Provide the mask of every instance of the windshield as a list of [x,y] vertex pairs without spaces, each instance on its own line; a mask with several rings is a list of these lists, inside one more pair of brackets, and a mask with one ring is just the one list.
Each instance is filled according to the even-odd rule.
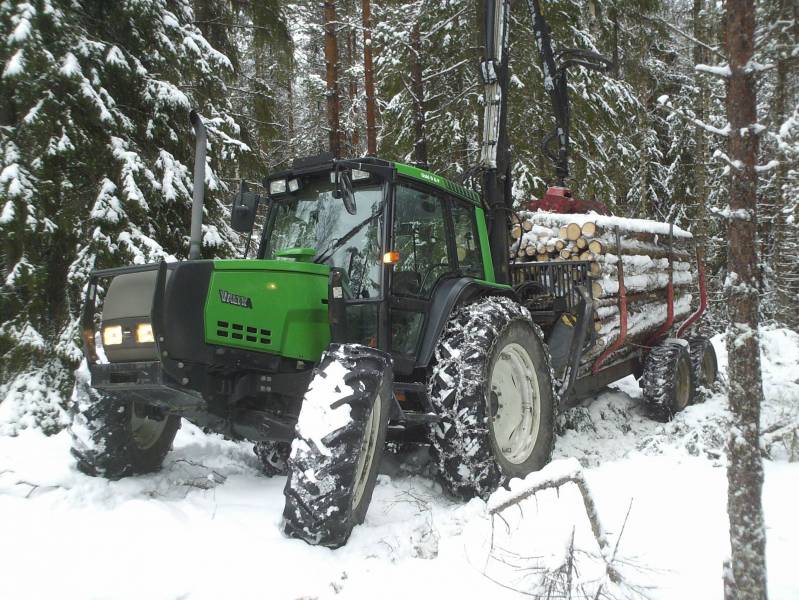
[[289,248],[310,247],[316,250],[315,261],[343,269],[348,275],[353,296],[360,298],[376,297],[379,291],[382,208],[383,186],[375,184],[356,185],[354,192],[356,212],[352,215],[346,210],[343,200],[333,196],[335,187],[327,174],[323,177],[305,178],[300,189],[296,192],[277,199],[272,204],[272,224],[265,247],[264,258],[275,258],[276,253]]

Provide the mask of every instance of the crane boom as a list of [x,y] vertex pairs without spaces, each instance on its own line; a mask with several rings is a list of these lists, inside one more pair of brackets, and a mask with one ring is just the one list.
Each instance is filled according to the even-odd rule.
[[[561,49],[556,55],[552,48],[551,31],[544,17],[539,0],[526,0],[531,17],[543,73],[544,87],[550,98],[556,123],[555,128],[542,142],[542,150],[555,166],[557,185],[564,187],[569,176],[570,110],[568,92],[567,69],[572,66],[581,66],[591,70],[606,71],[612,67],[612,61],[595,52],[574,48]],[[550,147],[555,140],[558,145],[557,152],[553,152]]]
[[[507,130],[508,62],[509,58],[508,47],[510,0],[483,0],[483,20],[484,56],[480,66],[484,97],[483,135],[480,156],[480,165],[483,171],[483,193],[488,210],[489,238],[493,259],[494,272],[498,282],[507,283],[509,278],[508,262],[508,216],[511,210],[512,184],[510,173],[511,165]],[[574,200],[566,184],[569,174],[570,118],[567,73],[568,67],[579,66],[593,70],[604,71],[612,68],[612,62],[598,53],[582,49],[566,48],[556,53],[552,49],[551,31],[544,17],[539,0],[527,0],[543,74],[544,87],[550,99],[555,120],[555,129],[542,140],[542,151],[554,163],[557,186],[549,189],[544,199],[546,206],[571,212],[595,209],[604,212],[604,207],[597,203]],[[557,142],[557,152],[551,149],[552,142]]]
[[484,91],[484,108],[483,137],[480,159],[480,165],[483,170],[483,193],[488,210],[489,230],[489,240],[492,252],[494,272],[498,282],[507,283],[509,279],[508,254],[508,214],[510,210],[511,191],[510,162],[507,129],[508,48],[508,24],[510,8],[510,0],[484,0],[483,13],[484,56],[480,68]]

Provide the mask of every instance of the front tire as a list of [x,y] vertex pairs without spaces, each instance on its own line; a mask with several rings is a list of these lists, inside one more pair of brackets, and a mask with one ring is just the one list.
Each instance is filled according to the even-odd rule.
[[179,416],[161,414],[155,409],[146,405],[112,398],[91,387],[86,374],[79,374],[75,389],[75,412],[70,430],[73,443],[71,451],[76,458],[78,470],[88,475],[105,477],[113,480],[132,475],[149,473],[159,470],[180,426]]
[[392,369],[389,355],[374,349],[356,344],[331,344],[315,371],[314,377],[304,397],[288,462],[288,476],[284,492],[283,530],[286,535],[304,540],[310,544],[337,548],[346,543],[354,527],[363,522],[373,493],[385,441],[392,396]]
[[453,495],[464,498],[479,496],[485,498],[505,480],[526,475],[541,468],[549,462],[554,444],[554,397],[549,356],[540,331],[525,308],[508,298],[492,297],[480,300],[457,310],[448,323],[436,349],[436,362],[429,385],[431,401],[441,419],[433,428],[432,451],[442,485]]

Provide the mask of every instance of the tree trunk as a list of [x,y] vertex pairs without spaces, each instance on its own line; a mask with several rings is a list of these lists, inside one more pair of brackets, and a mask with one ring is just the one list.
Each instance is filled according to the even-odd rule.
[[729,399],[732,421],[728,441],[728,510],[731,542],[732,592],[737,600],[764,600],[767,596],[765,549],[765,532],[762,507],[763,468],[759,448],[759,429],[760,407],[763,396],[759,351],[756,224],[757,174],[755,168],[758,149],[755,79],[755,73],[747,72],[746,67],[753,55],[755,20],[754,0],[726,0],[726,42],[731,73],[727,89],[727,114],[731,129],[729,140],[729,154],[732,162],[741,166],[730,168],[730,214],[747,216],[730,219],[728,231],[728,271],[727,300],[730,325],[726,342],[729,355]]
[[413,115],[415,139],[414,148],[414,161],[424,166],[428,165],[428,158],[424,106],[424,88],[422,76],[423,71],[421,55],[421,43],[419,26],[420,16],[417,17],[413,24],[410,36],[411,56],[411,93],[413,97]]
[[[791,199],[786,192],[790,162],[784,153],[778,156],[779,163],[774,173],[776,199],[774,212],[772,265],[774,272],[775,303],[774,317],[780,322],[795,331],[799,331],[799,313],[793,308],[799,300],[799,275],[796,258],[798,250],[796,225],[788,220],[785,210],[790,208]],[[786,49],[778,52],[778,58],[776,62],[776,75],[772,106],[771,126],[777,128],[786,122],[791,108],[788,100],[791,78],[793,74],[792,64],[796,64],[796,60],[788,49],[794,40],[799,39],[799,7],[791,0],[780,0],[777,19],[794,24],[785,32],[786,36],[778,41],[778,45],[784,45]]]
[[295,106],[293,85],[294,73],[293,60],[292,62],[287,79],[287,100],[288,104],[287,125],[287,144],[288,156],[292,158],[295,156],[295,148],[296,134],[294,117],[296,108]]
[[371,9],[370,0],[362,0],[362,10],[364,70],[366,105],[366,122],[367,144],[367,154],[374,157],[377,153],[376,134],[375,94],[374,81],[374,70],[372,60],[371,15]]
[[619,49],[619,23],[618,12],[615,6],[610,7],[610,16],[612,24],[611,38],[612,50],[612,59],[613,63],[611,72],[614,77],[618,78],[620,74],[620,67],[619,60],[620,62]]
[[329,132],[329,149],[337,159],[341,156],[340,123],[339,116],[340,102],[338,86],[338,56],[336,32],[336,0],[325,0],[324,5],[325,35],[325,43],[324,50],[326,69],[327,113]]
[[[705,129],[697,125],[695,132],[694,173],[694,190],[696,202],[696,217],[694,221],[693,232],[698,239],[698,243],[703,244],[707,236],[707,195],[706,186],[707,174],[706,163],[707,145]],[[692,18],[693,22],[693,37],[700,42],[706,39],[704,21],[708,17],[704,12],[704,0],[693,0]],[[708,93],[704,78],[704,76],[695,77],[697,88],[695,110],[696,118],[704,123],[707,115],[706,106]],[[707,53],[704,47],[696,42],[693,48],[693,60],[695,64],[707,64]]]
[[357,40],[354,26],[347,37],[347,54],[349,77],[349,96],[352,125],[350,135],[351,155],[360,155],[359,144],[360,146],[360,135],[358,127],[357,79],[354,75],[355,57],[357,50]]

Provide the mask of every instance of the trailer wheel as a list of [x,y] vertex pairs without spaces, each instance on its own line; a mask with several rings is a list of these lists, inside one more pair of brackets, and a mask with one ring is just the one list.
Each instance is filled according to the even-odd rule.
[[288,477],[284,491],[283,531],[289,536],[301,539],[310,544],[336,548],[345,544],[355,526],[363,522],[372,496],[385,441],[392,396],[392,370],[389,356],[377,350],[356,344],[331,344],[321,361],[305,394],[288,461]]
[[508,478],[525,476],[549,463],[554,442],[554,396],[549,356],[540,329],[532,322],[528,310],[508,298],[490,297],[460,308],[453,314],[442,335],[435,353],[436,361],[429,384],[431,402],[442,420],[432,428],[432,451],[442,485],[453,495],[465,498],[476,496],[486,497]]
[[693,402],[695,387],[693,366],[687,342],[668,341],[659,346],[652,348],[645,360],[643,374],[640,381],[644,400],[649,407],[652,418],[662,421],[668,421]]
[[269,477],[287,475],[287,462],[291,446],[289,442],[260,441],[254,443],[253,450],[260,461],[261,471]]
[[716,381],[718,373],[718,364],[716,354],[712,344],[709,339],[702,337],[688,338],[690,356],[694,374],[694,380],[696,388],[693,401],[696,403],[704,402],[708,394]]
[[78,469],[88,475],[116,479],[132,475],[153,472],[159,470],[180,426],[180,420],[178,416],[161,414],[156,409],[142,404],[112,398],[91,387],[87,375],[80,374],[75,386],[73,419],[70,429],[72,440],[71,452],[76,457]]

